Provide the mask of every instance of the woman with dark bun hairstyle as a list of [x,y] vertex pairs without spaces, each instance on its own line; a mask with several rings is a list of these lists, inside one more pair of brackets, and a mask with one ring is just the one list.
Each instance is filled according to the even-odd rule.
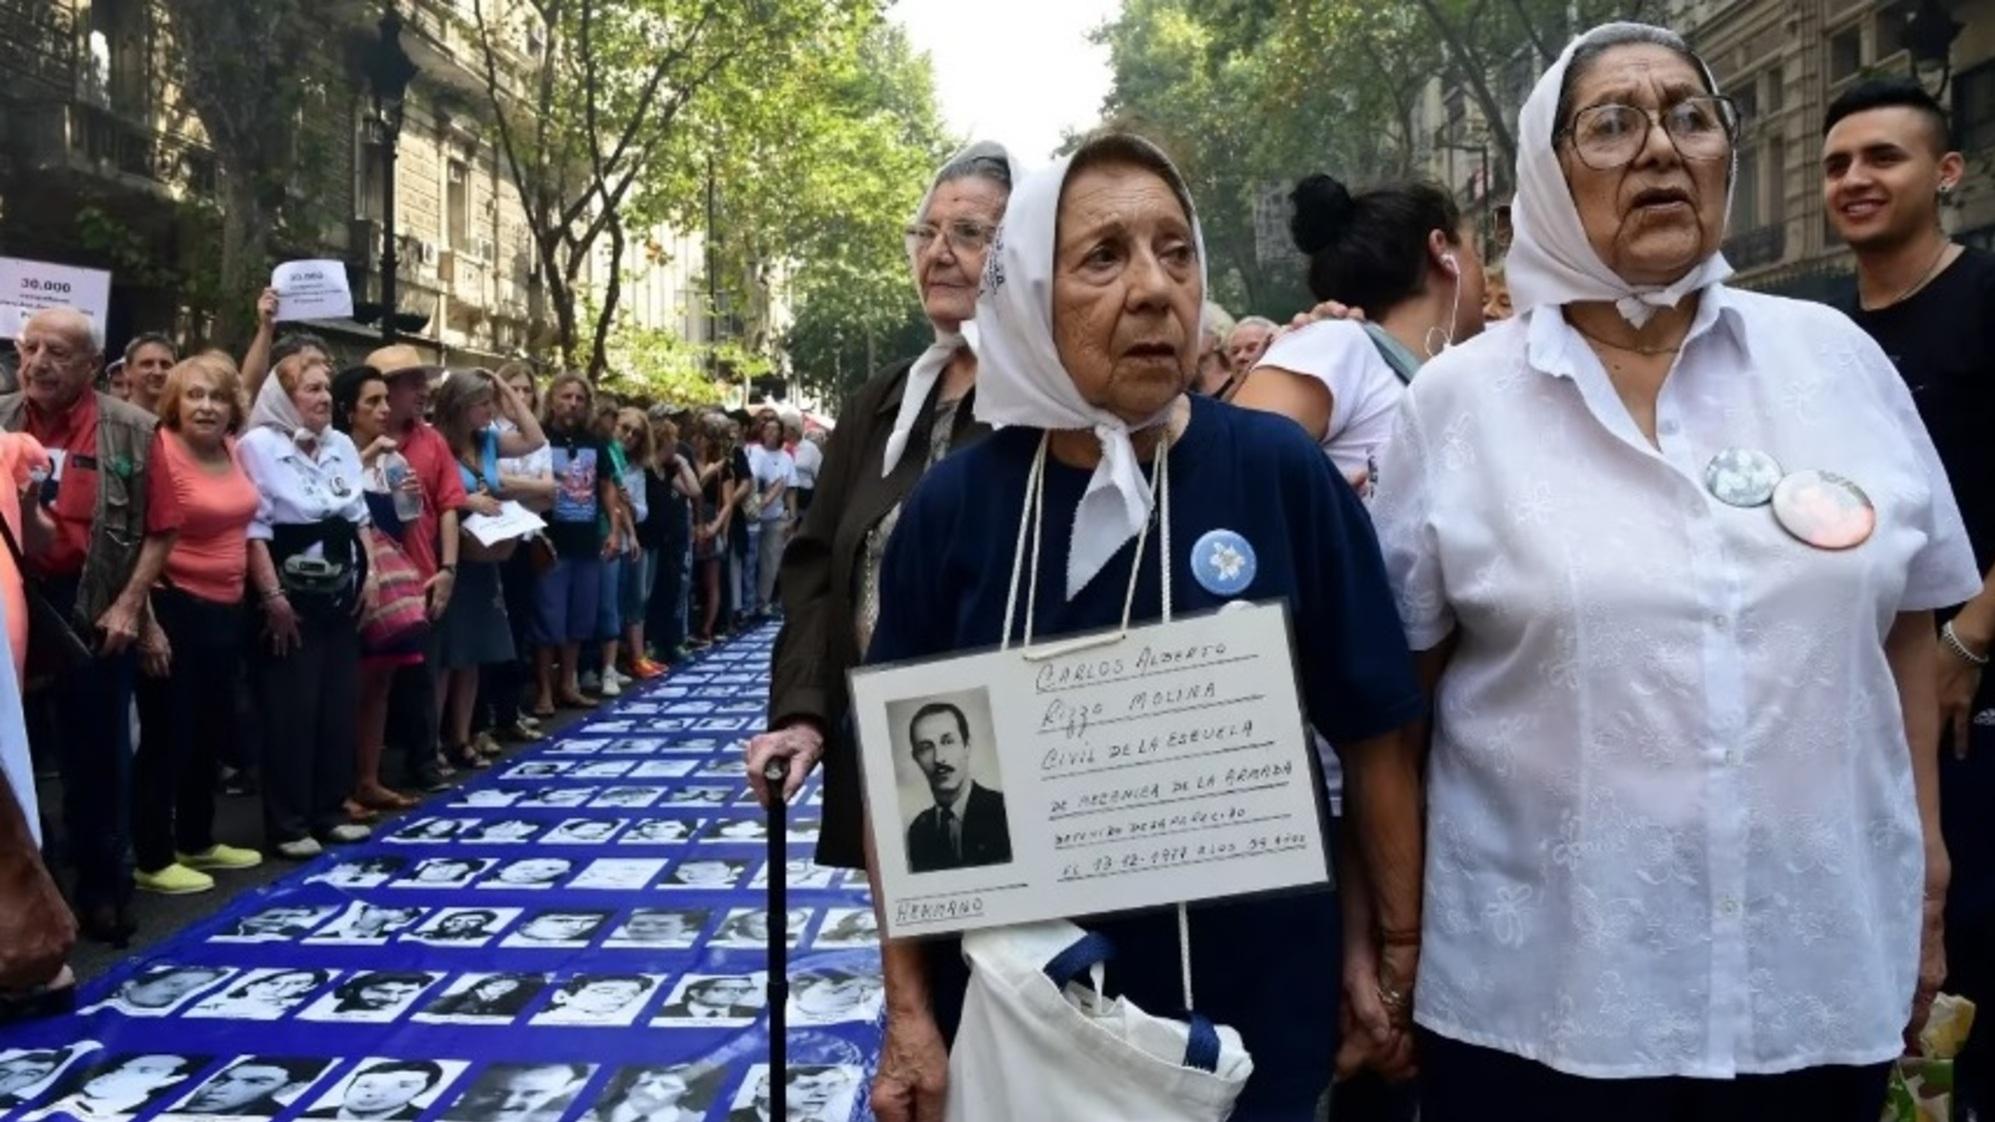
[[1314,297],[1364,310],[1369,322],[1322,320],[1282,335],[1263,355],[1232,400],[1240,406],[1285,414],[1302,425],[1346,478],[1367,491],[1379,448],[1389,435],[1404,388],[1427,358],[1482,331],[1484,273],[1473,235],[1447,192],[1423,181],[1386,185],[1353,195],[1340,181],[1319,173],[1302,179],[1292,194],[1291,233],[1297,248],[1308,257],[1307,282]]

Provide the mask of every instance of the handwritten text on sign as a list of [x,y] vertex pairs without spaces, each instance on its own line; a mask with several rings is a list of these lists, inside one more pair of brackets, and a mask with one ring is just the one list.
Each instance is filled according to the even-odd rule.
[[1328,869],[1317,781],[1296,687],[1286,615],[1279,605],[1257,606],[1133,629],[1118,640],[1089,643],[1061,640],[1037,646],[1029,657],[1013,650],[856,671],[852,688],[889,935],[929,935],[1057,917],[1083,916],[1325,883]]

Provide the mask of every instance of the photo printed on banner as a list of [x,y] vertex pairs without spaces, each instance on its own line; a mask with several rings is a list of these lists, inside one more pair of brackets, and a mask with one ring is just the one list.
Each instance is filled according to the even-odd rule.
[[[841,870],[831,867],[817,865],[808,858],[791,858],[785,862],[785,884],[792,889],[828,889]],[[749,885],[750,889],[763,889],[769,885],[769,864],[765,861],[757,870]]]
[[718,786],[685,786],[669,793],[661,805],[668,806],[726,806],[737,793],[738,788]]
[[763,821],[743,818],[719,821],[705,831],[699,840],[703,843],[762,843],[768,840],[767,826]]
[[569,773],[573,778],[619,778],[624,776],[635,766],[630,760],[622,761],[601,761],[577,764]]
[[538,973],[482,973],[462,976],[415,1014],[412,1020],[429,1023],[497,1024],[511,1022],[523,1013],[526,1008],[547,986],[546,976]]
[[361,1061],[300,1117],[318,1120],[363,1119],[387,1122],[412,1122],[437,1101],[469,1065],[461,1060],[446,1060],[375,1058]]
[[879,942],[876,915],[870,907],[828,909],[813,944],[814,948],[857,948],[877,946]]
[[501,778],[512,780],[543,779],[561,776],[573,766],[573,762],[554,760],[540,760],[519,763],[500,774]]
[[403,935],[402,940],[446,947],[476,947],[485,945],[522,913],[523,909],[515,907],[448,907],[438,909],[419,927]]
[[531,1019],[530,1024],[537,1026],[627,1027],[633,1024],[654,992],[664,980],[660,975],[602,973],[573,976],[555,985],[545,1008]]
[[271,1119],[288,1109],[339,1061],[333,1059],[250,1055],[240,1057],[201,1083],[157,1118],[162,1122],[223,1122],[232,1119]]
[[36,1101],[55,1084],[69,1067],[80,1059],[98,1050],[100,1046],[97,1041],[80,1041],[62,1046],[35,1048],[17,1048],[0,1050],[0,1111],[12,1111]]
[[498,862],[496,858],[453,857],[428,858],[418,862],[400,879],[390,882],[390,889],[451,889],[465,887],[480,874]]
[[697,765],[697,760],[689,759],[666,759],[664,760],[649,760],[639,763],[629,774],[628,778],[635,779],[680,778],[688,776]]
[[463,831],[458,838],[463,842],[477,844],[523,844],[540,832],[544,824],[533,820],[522,818],[501,818],[488,821]]
[[587,946],[612,914],[607,910],[562,908],[537,912],[530,916],[501,941],[501,946],[513,948],[579,948]]
[[239,918],[208,938],[208,942],[233,943],[287,942],[301,939],[339,910],[336,904],[318,905],[278,904]]
[[624,1067],[606,1082],[591,1109],[579,1117],[578,1122],[703,1122],[718,1099],[727,1070],[720,1064],[664,1064]]
[[409,822],[387,836],[384,841],[396,844],[440,844],[452,841],[460,831],[478,824],[477,819],[421,818]]
[[133,1017],[165,1017],[200,993],[233,976],[236,972],[233,968],[216,966],[157,964],[143,967],[116,987],[107,998],[78,1012],[85,1015],[101,1011],[112,1011]]
[[692,947],[711,916],[710,910],[702,908],[653,908],[635,908],[611,933],[603,946],[614,949],[653,948],[685,949]]
[[604,858],[591,861],[568,886],[572,889],[585,890],[640,890],[660,873],[668,862],[663,858]]
[[723,858],[693,858],[682,862],[669,873],[659,887],[667,890],[692,889],[716,890],[733,888],[748,871],[750,863],[747,859]]
[[646,845],[679,844],[688,841],[695,830],[704,824],[705,819],[674,819],[654,818],[640,821],[618,838],[618,845]]
[[558,1122],[576,1100],[596,1069],[596,1064],[571,1063],[503,1063],[486,1066],[460,1098],[437,1115],[439,1122]]
[[337,972],[329,968],[279,967],[248,971],[229,984],[197,1002],[183,1013],[183,1017],[265,1021],[280,1019],[303,1004],[336,976]]
[[571,818],[562,822],[540,840],[542,845],[599,845],[607,842],[630,821],[624,818]]
[[658,1027],[715,1027],[751,1024],[762,1012],[766,1004],[766,972],[731,974],[715,973],[688,974],[682,977],[652,1019],[651,1024]]
[[408,859],[400,856],[382,855],[339,860],[324,870],[307,876],[304,883],[322,883],[341,888],[367,888],[378,887],[401,874],[407,868]]
[[[714,947],[748,949],[766,948],[770,941],[770,915],[766,908],[755,907],[731,908],[708,944]],[[786,945],[793,947],[798,944],[812,914],[810,908],[793,908],[787,912]]]
[[39,1122],[44,1119],[84,1119],[90,1122],[119,1122],[154,1108],[177,1096],[194,1075],[209,1064],[211,1056],[179,1054],[169,1051],[127,1053],[91,1058],[88,1062],[75,1065],[58,1080],[41,1106],[22,1116],[25,1122]]
[[883,982],[877,970],[822,966],[798,971],[792,978],[788,1010],[789,1023],[795,1025],[826,1025],[844,1023],[871,1023],[877,1021],[882,1014],[884,989]]
[[[786,1088],[787,1122],[843,1122],[851,1117],[863,1075],[863,1069],[849,1065],[792,1065],[787,1069]],[[770,1073],[767,1064],[752,1065],[734,1100],[725,1122],[766,1122],[770,1117],[771,1098]]]
[[549,857],[532,857],[511,861],[501,865],[477,885],[481,889],[542,890],[550,889],[573,874],[575,862],[567,858]]
[[582,806],[594,796],[598,788],[591,785],[571,787],[543,787],[530,792],[518,805],[523,808],[573,808]]
[[611,786],[605,788],[601,794],[589,804],[593,808],[640,808],[649,807],[665,793],[665,788],[652,786]]
[[415,906],[384,906],[356,900],[335,921],[302,940],[306,944],[353,945],[376,946],[383,945],[394,936],[418,923],[426,915],[427,909]]
[[463,792],[445,805],[452,808],[504,808],[512,806],[522,797],[522,793],[500,788],[481,788]]
[[444,976],[439,973],[420,971],[366,970],[349,974],[299,1015],[301,1020],[341,1023],[389,1023],[399,1018],[428,989]]

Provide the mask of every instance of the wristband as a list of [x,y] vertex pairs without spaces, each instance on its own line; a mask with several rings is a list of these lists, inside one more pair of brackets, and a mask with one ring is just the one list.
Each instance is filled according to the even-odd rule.
[[1392,929],[1380,928],[1378,933],[1381,945],[1388,947],[1417,947],[1421,945],[1421,932],[1419,928],[1407,929]]
[[1986,654],[1978,655],[1966,646],[1956,635],[1953,621],[1949,620],[1941,629],[1940,637],[1943,644],[1952,654],[1974,666],[1986,667],[1992,659]]

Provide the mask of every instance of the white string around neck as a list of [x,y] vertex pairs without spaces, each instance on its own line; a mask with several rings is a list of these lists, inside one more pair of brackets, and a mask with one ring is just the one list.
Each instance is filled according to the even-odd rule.
[[[1120,641],[1128,632],[1151,521],[1160,523],[1161,619],[1167,623],[1172,620],[1171,530],[1169,471],[1171,437],[1167,427],[1154,451],[1151,491],[1153,517],[1144,521],[1136,540],[1119,628],[1115,632],[1049,644],[1034,651],[1032,641],[1043,535],[1045,475],[1051,432],[1042,433],[1027,479],[999,650],[1010,650],[1021,578],[1025,585],[1026,613],[1019,643],[1021,657],[1029,661],[1041,661]],[[1190,935],[1186,905],[1180,901],[1176,906],[1184,1009],[1189,1013],[1194,1008],[1191,976]],[[1025,570],[1028,536],[1031,541],[1029,578]]]

